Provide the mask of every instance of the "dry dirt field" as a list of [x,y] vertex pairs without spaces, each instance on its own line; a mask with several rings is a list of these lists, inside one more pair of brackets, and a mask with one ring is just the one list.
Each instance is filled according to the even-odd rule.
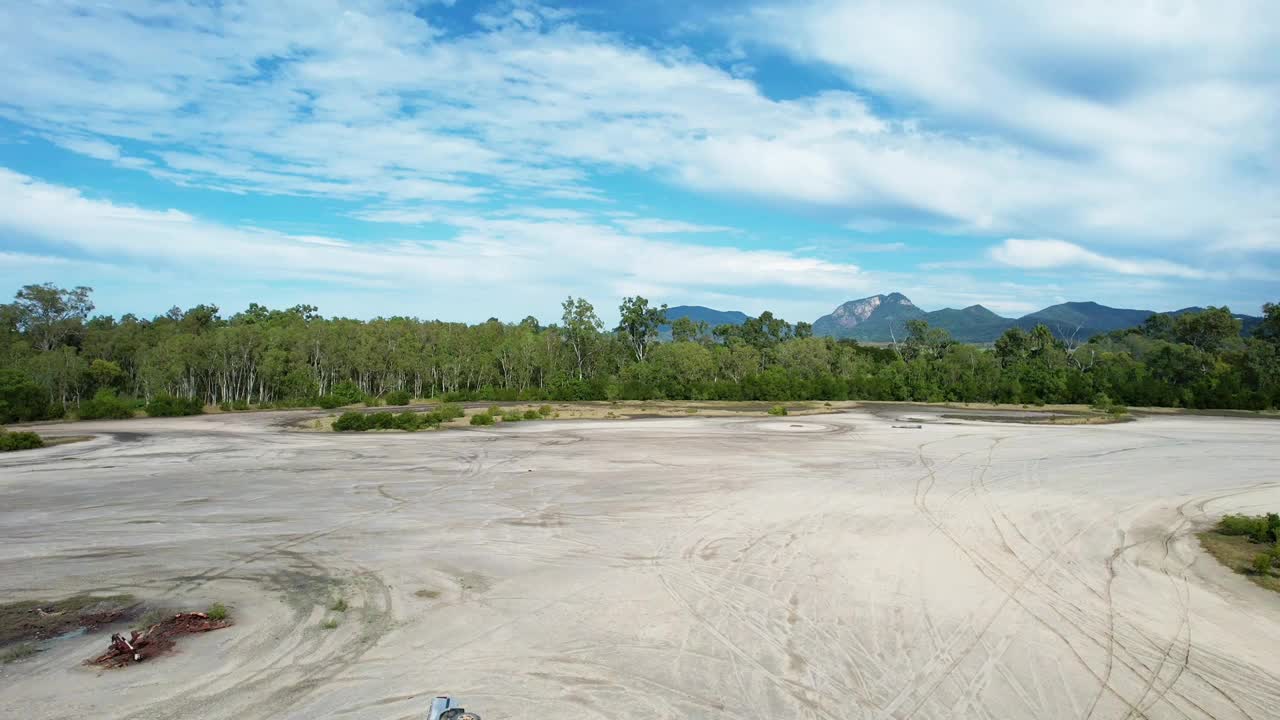
[[[448,691],[490,720],[549,718],[1106,718],[1280,718],[1280,597],[1219,566],[1198,547],[1193,532],[1224,512],[1280,510],[1280,421],[1196,417],[1144,418],[1120,425],[1060,427],[984,422],[942,422],[901,429],[901,407],[800,417],[690,417],[605,421],[565,420],[430,433],[342,435],[285,431],[299,413],[260,413],[49,426],[50,434],[99,434],[94,440],[0,456],[0,600],[53,599],[86,591],[125,593],[179,608],[226,602],[237,623],[230,629],[184,639],[176,654],[121,670],[95,671],[79,663],[105,649],[108,631],[59,641],[33,657],[0,667],[0,718],[263,718],[422,719],[432,695]],[[329,609],[339,596],[350,605],[344,613]]]

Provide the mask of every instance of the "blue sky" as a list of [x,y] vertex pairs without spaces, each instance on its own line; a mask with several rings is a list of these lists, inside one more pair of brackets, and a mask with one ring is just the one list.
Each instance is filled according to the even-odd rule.
[[974,2],[825,0],[738,2],[409,2],[404,0],[239,2],[6,3],[0,15],[0,292],[33,282],[92,285],[100,312],[152,314],[209,301],[231,313],[254,301],[278,307],[310,302],[330,316],[412,315],[457,320],[555,318],[564,295],[586,295],[608,320],[624,294],[811,321],[844,300],[900,290],[926,309],[980,303],[1012,316],[1068,299],[1156,309],[1220,303],[1250,313],[1280,295],[1280,5],[1269,2]]

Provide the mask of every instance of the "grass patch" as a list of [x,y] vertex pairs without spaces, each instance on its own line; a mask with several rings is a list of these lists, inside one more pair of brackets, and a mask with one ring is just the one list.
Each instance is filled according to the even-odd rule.
[[34,655],[39,651],[34,643],[25,642],[5,649],[0,652],[0,664],[8,664]]
[[[1273,591],[1280,592],[1280,580],[1275,567],[1276,554],[1275,547],[1253,542],[1245,535],[1230,535],[1211,530],[1198,535],[1203,548],[1225,566],[1236,572],[1246,576],[1257,585]],[[1260,556],[1267,556],[1266,572],[1262,572],[1255,564]]]
[[339,621],[335,618],[329,618],[324,621],[321,625],[322,629],[331,630],[336,629],[339,625]]
[[98,596],[82,594],[56,601],[21,601],[0,605],[0,646],[17,643],[30,642],[54,638],[80,628],[93,628],[127,618],[139,606],[131,595]]
[[776,416],[788,416],[788,411],[786,407],[782,405],[775,405],[767,411],[769,415]]
[[345,613],[348,609],[348,604],[345,599],[340,597],[332,603],[329,609],[335,612]]
[[414,596],[423,599],[437,599],[442,595],[441,591],[429,589],[420,589],[414,593]]
[[226,620],[229,615],[228,609],[224,604],[215,602],[207,609],[206,613],[211,620],[218,621]]

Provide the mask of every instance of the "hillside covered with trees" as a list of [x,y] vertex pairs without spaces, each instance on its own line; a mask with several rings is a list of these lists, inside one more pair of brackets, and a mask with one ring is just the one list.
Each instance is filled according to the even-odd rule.
[[227,317],[208,304],[151,318],[94,316],[91,288],[63,289],[47,284],[22,287],[11,304],[0,306],[0,423],[74,415],[85,417],[121,416],[146,403],[151,414],[186,414],[208,403],[227,407],[336,405],[389,396],[465,400],[711,399],[752,400],[843,399],[1029,403],[1116,403],[1135,406],[1260,409],[1280,407],[1280,305],[1267,304],[1262,324],[1246,338],[1227,308],[1152,317],[1139,327],[1112,332],[1071,347],[1043,326],[1008,329],[989,350],[957,342],[944,330],[913,319],[907,336],[891,347],[867,347],[850,340],[815,337],[808,323],[790,324],[767,313],[740,324],[714,327],[684,317],[671,322],[671,342],[658,342],[666,311],[637,296],[623,300],[620,326],[606,330],[589,301],[570,297],[557,323],[546,326],[531,316],[516,324],[492,320],[474,325],[401,317],[362,320],[322,317],[312,305],[275,310],[256,305]]

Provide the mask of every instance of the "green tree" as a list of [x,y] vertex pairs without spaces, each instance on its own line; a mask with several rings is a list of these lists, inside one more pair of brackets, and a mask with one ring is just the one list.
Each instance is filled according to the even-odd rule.
[[596,314],[592,305],[586,299],[569,296],[562,304],[562,321],[564,336],[573,353],[576,366],[577,377],[580,381],[586,376],[590,362],[591,355],[598,341],[598,337],[603,325]]
[[1280,303],[1266,303],[1263,307],[1264,316],[1262,322],[1254,330],[1255,337],[1276,344],[1280,344]]
[[1226,307],[1211,307],[1199,312],[1187,313],[1177,317],[1174,323],[1174,336],[1177,341],[1207,352],[1214,352],[1222,348],[1229,340],[1239,337],[1241,323],[1233,317]]
[[651,308],[648,300],[637,295],[633,297],[624,297],[619,307],[620,323],[616,330],[626,338],[637,362],[643,362],[652,343],[657,339],[659,326],[665,324],[667,307],[664,303],[660,308]]
[[16,293],[13,305],[20,329],[27,334],[36,348],[42,351],[52,350],[70,334],[76,331],[94,307],[89,298],[92,288],[80,286],[70,290],[59,288],[51,283],[26,285]]

